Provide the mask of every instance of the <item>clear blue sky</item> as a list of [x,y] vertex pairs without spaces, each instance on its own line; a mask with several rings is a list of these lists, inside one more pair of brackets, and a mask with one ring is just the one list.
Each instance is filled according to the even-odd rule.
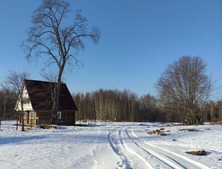
[[[98,26],[101,31],[101,38],[98,45],[87,43],[85,50],[79,54],[79,59],[83,62],[84,66],[80,67],[73,66],[68,68],[64,77],[65,81],[72,92],[89,92],[94,91],[100,88],[107,89],[127,89],[139,95],[148,94],[157,95],[155,84],[168,65],[172,63],[183,55],[200,56],[208,65],[207,72],[216,82],[218,87],[222,85],[222,0],[108,0],[71,0],[72,10],[82,10],[82,14],[87,17],[89,26],[94,25]],[[25,40],[27,36],[25,31],[31,26],[31,17],[34,10],[38,7],[41,2],[40,0],[1,0],[0,3],[0,48],[1,62],[0,83],[4,80],[5,76],[10,70],[17,71],[25,71],[30,73],[32,79],[42,79],[40,72],[43,67],[41,59],[30,63],[25,60],[23,51],[20,46],[21,42]],[[222,98],[222,92],[219,92],[217,97]]]

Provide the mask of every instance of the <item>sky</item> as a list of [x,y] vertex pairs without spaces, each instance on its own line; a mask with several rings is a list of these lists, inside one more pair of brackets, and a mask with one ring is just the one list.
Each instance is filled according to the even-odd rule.
[[[98,45],[88,42],[86,44],[85,50],[80,52],[78,56],[84,66],[69,65],[64,75],[64,81],[72,93],[97,91],[99,88],[105,89],[122,90],[126,89],[140,96],[145,94],[158,95],[155,85],[163,72],[168,66],[181,57],[187,55],[201,57],[208,66],[206,72],[216,84],[217,90],[215,97],[222,99],[222,11],[222,0],[114,0],[110,1],[106,0],[70,0],[72,11],[82,10],[82,14],[87,18],[89,27],[96,26],[100,27],[101,37]],[[42,58],[29,62],[25,59],[25,55],[21,47],[21,43],[27,38],[27,29],[32,26],[31,19],[34,10],[43,2],[39,0],[32,1],[28,0],[0,0],[0,18],[1,22],[0,31],[0,55],[1,59],[0,76],[0,82],[3,82],[10,71],[23,72],[28,72],[31,79],[42,80],[41,72],[44,67]]]

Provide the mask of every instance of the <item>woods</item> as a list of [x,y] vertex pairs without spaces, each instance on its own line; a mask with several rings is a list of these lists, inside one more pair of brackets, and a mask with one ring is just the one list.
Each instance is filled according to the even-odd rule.
[[[104,89],[100,89],[94,92],[83,93],[79,93],[73,94],[73,97],[77,106],[78,110],[76,113],[77,120],[86,121],[90,120],[115,121],[135,121],[164,122],[182,122],[179,113],[174,113],[166,109],[162,106],[157,98],[149,94],[144,95],[139,97],[134,93],[128,90],[121,91],[117,90]],[[17,119],[16,114],[14,111],[17,95],[14,91],[8,89],[0,88],[0,119]],[[209,100],[203,108],[201,112],[201,116],[204,122],[216,122],[222,120],[222,100],[215,101]]]
[[114,90],[105,90],[101,89],[94,92],[83,94],[79,93],[74,95],[74,99],[77,105],[78,109],[77,115],[77,119],[82,120],[91,120],[114,121],[153,121],[160,120],[158,114],[157,107],[156,109],[157,100],[153,97],[149,95],[145,95],[140,98],[137,97],[137,95],[127,90],[122,91]]
[[[76,115],[78,120],[83,121],[93,120],[112,121],[138,121],[161,122],[183,122],[179,113],[175,113],[165,108],[157,98],[149,94],[144,95],[139,97],[134,93],[128,90],[121,91],[117,90],[108,90],[100,89],[94,92],[72,94],[78,108],[77,114]],[[222,120],[222,100],[215,101],[209,100],[203,108],[200,114],[204,122],[216,122]]]

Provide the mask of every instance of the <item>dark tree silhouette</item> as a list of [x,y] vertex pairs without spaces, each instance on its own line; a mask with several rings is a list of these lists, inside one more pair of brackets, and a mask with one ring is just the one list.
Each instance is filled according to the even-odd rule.
[[[87,30],[87,19],[82,15],[80,11],[73,17],[69,18],[70,10],[70,2],[63,0],[43,0],[41,5],[35,10],[33,14],[32,21],[33,26],[29,29],[28,33],[28,37],[22,46],[25,50],[26,58],[29,60],[34,57],[42,57],[46,58],[46,66],[54,64],[58,68],[57,77],[57,85],[54,90],[53,104],[52,115],[52,123],[58,109],[59,101],[58,97],[59,95],[62,78],[63,73],[68,62],[70,62],[70,64],[73,59],[76,63],[80,62],[76,56],[79,50],[84,49],[84,39],[86,38],[92,41],[97,44],[100,36],[99,28],[93,26],[91,30]],[[71,21],[71,23],[67,22]]]

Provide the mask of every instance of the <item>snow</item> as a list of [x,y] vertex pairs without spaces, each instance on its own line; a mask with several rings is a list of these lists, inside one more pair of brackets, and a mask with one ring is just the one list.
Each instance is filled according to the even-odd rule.
[[[156,123],[98,123],[95,125],[86,127],[70,126],[60,126],[56,129],[43,129],[36,127],[21,133],[21,129],[16,130],[15,121],[3,121],[0,130],[0,169],[35,169],[39,168],[44,169],[117,169],[143,169],[147,168],[152,169],[161,168],[165,169],[172,168],[179,169],[186,168],[193,169],[198,168],[202,169],[207,168],[217,169],[222,167],[222,125],[217,125],[183,126],[179,125]],[[205,150],[208,154],[204,156],[198,156],[185,153],[194,150]],[[148,132],[162,128],[167,135],[163,136],[155,134],[147,134]],[[187,129],[196,129],[190,131]]]

